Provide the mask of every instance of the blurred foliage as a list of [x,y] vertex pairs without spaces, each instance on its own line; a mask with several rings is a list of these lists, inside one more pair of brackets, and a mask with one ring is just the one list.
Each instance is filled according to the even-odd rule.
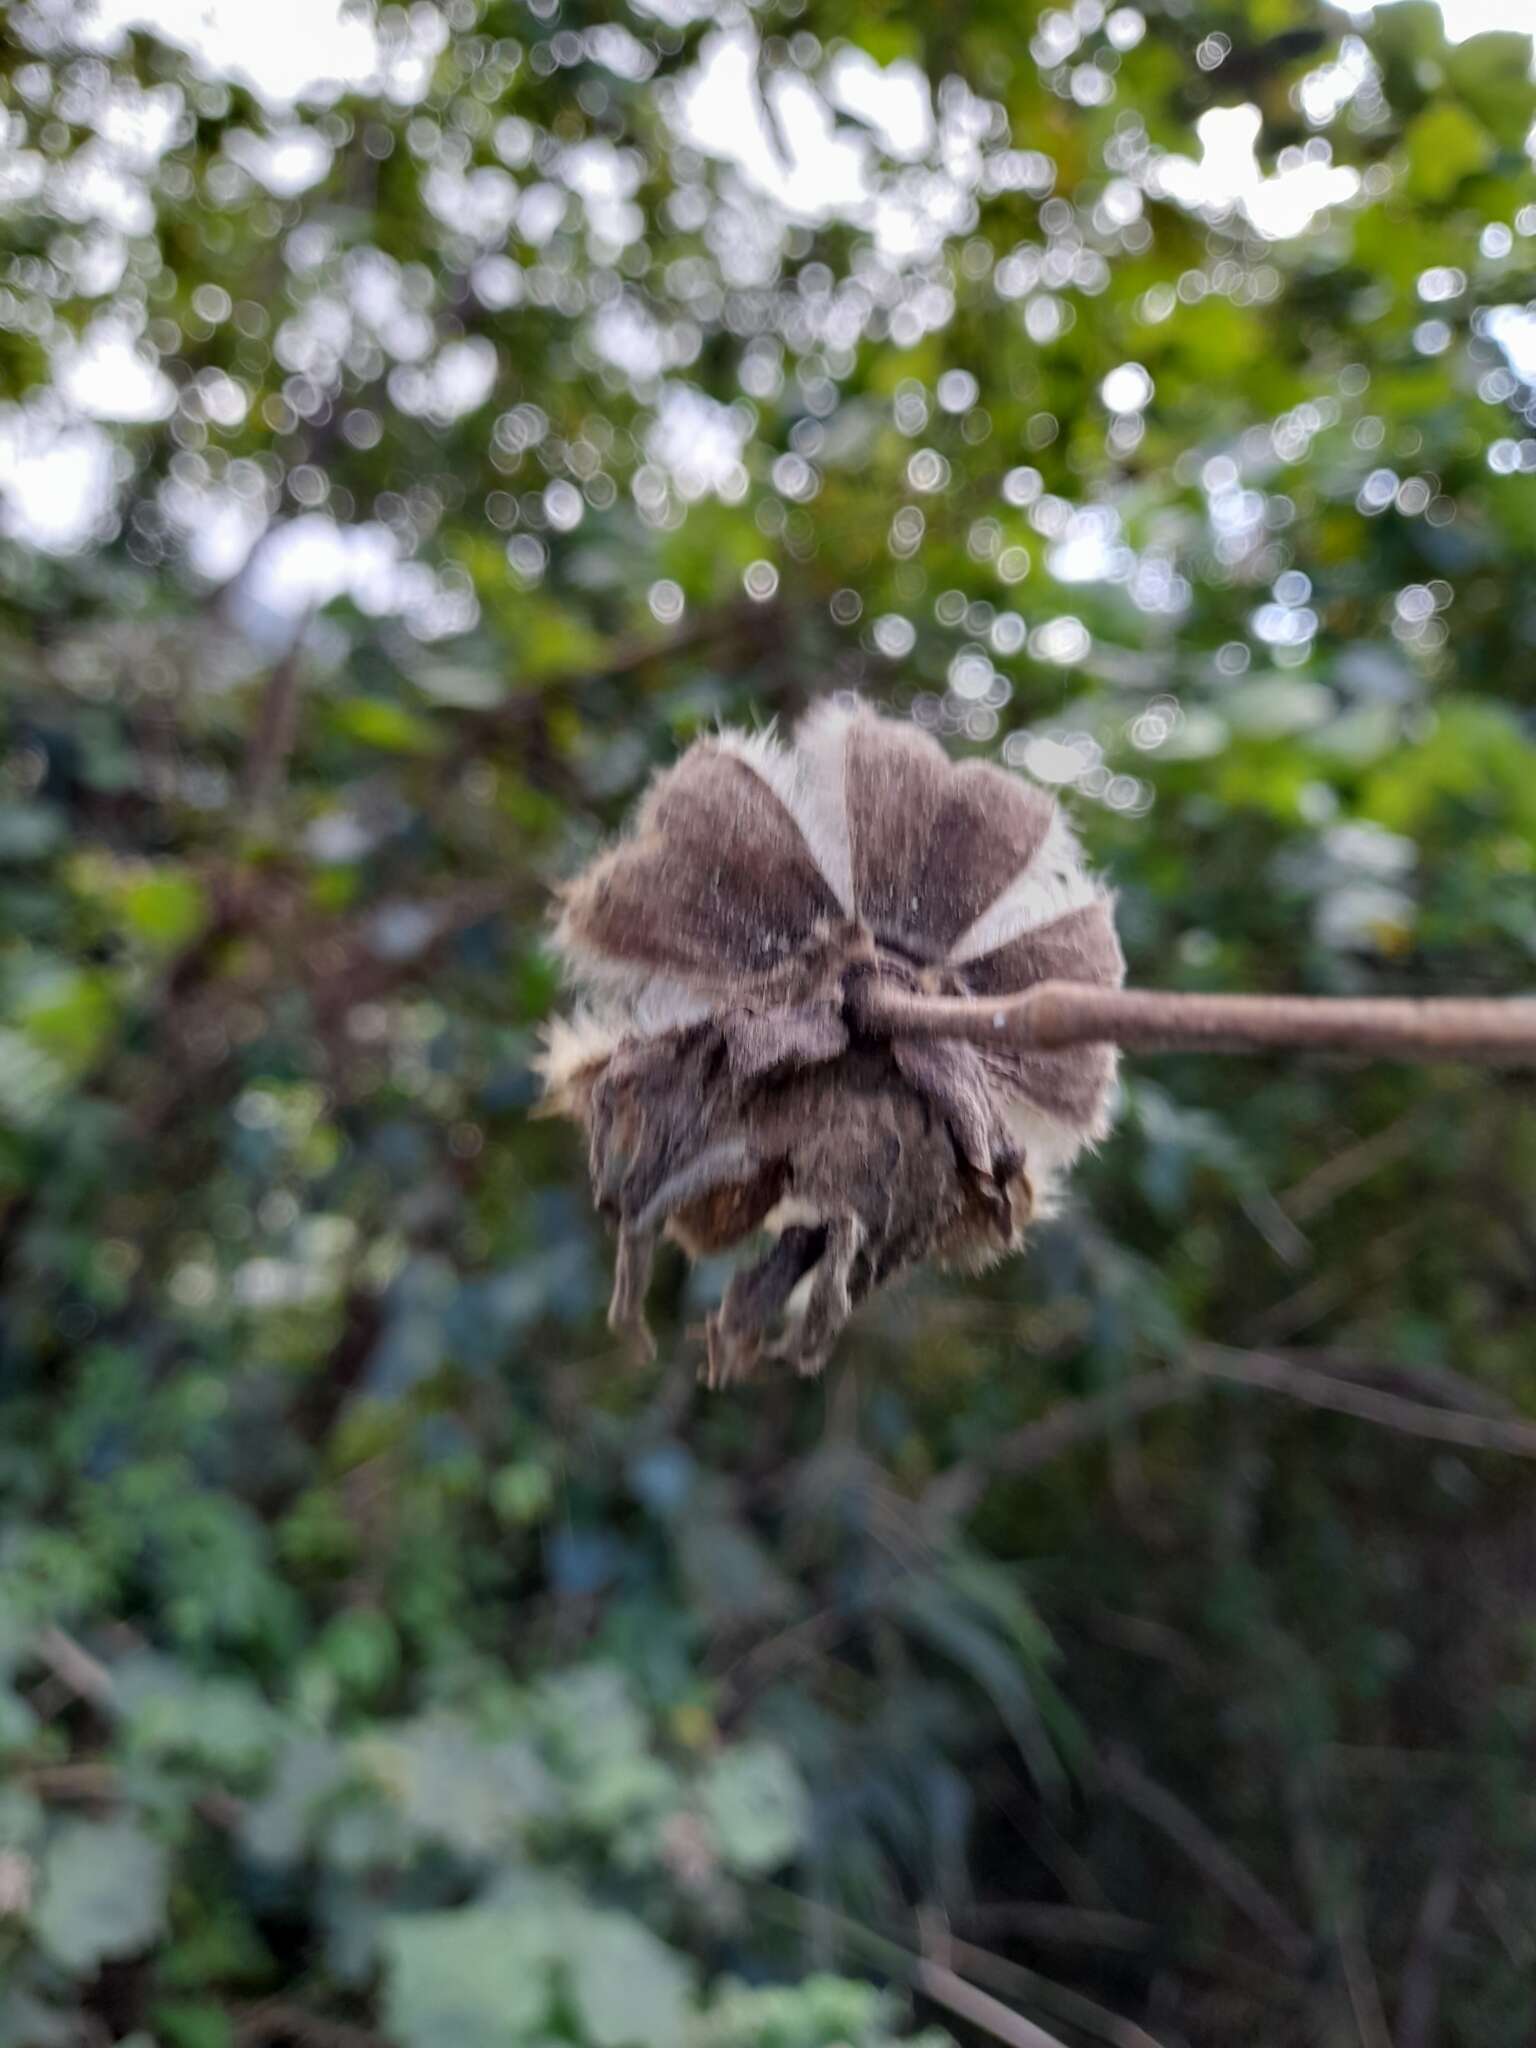
[[[665,1275],[663,1369],[635,1375],[603,1335],[607,1256],[569,1136],[527,1119],[533,1037],[554,996],[544,905],[681,741],[710,719],[790,715],[823,689],[862,688],[969,748],[1061,784],[1117,891],[1134,977],[1175,987],[1420,993],[1528,988],[1536,949],[1536,316],[1531,47],[1510,34],[1451,44],[1422,0],[1358,20],[1275,0],[1022,11],[995,0],[606,8],[575,0],[423,0],[359,17],[375,68],[281,104],[145,31],[102,33],[72,0],[19,0],[0,46],[0,1723],[0,2043],[283,2048],[878,2048],[926,2023],[980,2041],[990,2008],[945,1997],[944,1967],[1071,2043],[1527,2043],[1536,1974],[1534,1518],[1525,1467],[1442,1426],[1536,1407],[1536,1110],[1528,1079],[1290,1061],[1163,1061],[1128,1076],[1117,1135],[1018,1269],[871,1307],[828,1383],[698,1397],[688,1334],[718,1276]],[[1338,1382],[1394,1429],[1315,1405]]]

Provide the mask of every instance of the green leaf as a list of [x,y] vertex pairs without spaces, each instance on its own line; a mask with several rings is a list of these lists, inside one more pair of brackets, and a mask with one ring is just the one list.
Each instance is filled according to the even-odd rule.
[[545,1917],[477,1910],[425,1914],[393,1922],[385,1931],[385,2023],[402,2048],[513,2048],[548,2017],[551,1997],[548,1969],[550,1930]]
[[67,1088],[67,1076],[61,1064],[20,1032],[0,1027],[0,1119],[19,1129],[28,1129],[42,1121]]
[[43,2006],[22,1989],[0,1992],[0,2041],[28,2044],[28,2048],[77,2048],[80,2039],[78,2018],[55,2008]]
[[0,805],[0,862],[24,863],[43,859],[67,841],[68,829],[65,814],[51,804],[12,802]]
[[252,1685],[233,1679],[199,1681],[173,1665],[155,1659],[120,1676],[127,1734],[133,1747],[153,1756],[184,1756],[228,1773],[240,1773],[264,1762],[273,1749],[280,1729],[279,1718]]
[[389,1794],[415,1836],[471,1858],[486,1857],[518,1838],[531,1820],[551,1812],[556,1794],[545,1768],[527,1744],[515,1741],[489,1745],[454,1717],[444,1714],[430,1717],[389,1737],[377,1737],[358,1745],[358,1758]]
[[563,1918],[562,1958],[572,1998],[585,2040],[595,2048],[677,2048],[685,2033],[690,1984],[686,1964],[640,1922],[626,1915],[579,1910]]
[[426,720],[397,705],[381,699],[354,696],[342,700],[331,708],[331,718],[340,733],[365,745],[382,751],[405,754],[429,754],[438,751],[442,743],[437,730]]
[[803,1782],[786,1753],[771,1742],[747,1742],[725,1752],[712,1763],[703,1780],[700,1794],[721,1855],[727,1864],[744,1875],[761,1875],[790,1861],[804,1845],[809,1828],[809,1802]]
[[102,1824],[68,1823],[53,1840],[45,1857],[41,1891],[35,1921],[38,1937],[57,1962],[79,1975],[92,1974],[102,1962],[142,1953],[166,1928],[167,1871],[165,1851],[131,1821]]
[[1517,31],[1485,31],[1467,39],[1448,53],[1445,69],[1457,93],[1506,148],[1521,149],[1536,117],[1536,90],[1532,83],[1532,37]]
[[1451,102],[1434,104],[1410,124],[1404,137],[1409,161],[1408,187],[1415,196],[1438,203],[1448,198],[1466,177],[1485,168],[1494,154],[1495,143],[1485,127],[1466,109]]
[[95,970],[59,965],[42,969],[30,977],[17,1005],[17,1019],[37,1046],[76,1069],[90,1063],[115,1022],[115,1006],[107,978]]
[[241,1825],[241,1835],[251,1855],[266,1863],[296,1862],[304,1851],[316,1811],[347,1782],[346,1758],[339,1744],[306,1735],[290,1741],[281,1752],[264,1797],[247,1805]]
[[236,2037],[231,2017],[215,2005],[204,2002],[185,2002],[161,2005],[154,2009],[153,2019],[159,2041],[167,2048],[232,2048]]
[[206,917],[206,896],[196,879],[187,873],[166,869],[127,884],[122,893],[122,911],[131,931],[151,945],[171,950],[187,943],[201,927]]

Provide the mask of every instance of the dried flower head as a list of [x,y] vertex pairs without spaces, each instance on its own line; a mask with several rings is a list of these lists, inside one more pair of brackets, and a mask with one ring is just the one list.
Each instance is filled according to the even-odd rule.
[[819,1372],[854,1305],[874,1287],[929,1256],[975,1270],[1014,1249],[1076,1155],[1104,1132],[1115,1054],[1102,1043],[1054,1051],[860,1035],[848,999],[862,976],[933,994],[1003,997],[1047,979],[1118,985],[1124,970],[1106,891],[1086,871],[1068,823],[1046,791],[989,763],[952,764],[936,741],[911,726],[838,701],[812,711],[787,749],[768,736],[720,735],[699,741],[651,786],[630,835],[565,888],[556,942],[587,1007],[551,1030],[542,1062],[546,1111],[575,1117],[587,1129],[595,1200],[619,1232],[610,1324],[648,1340],[642,1307],[655,1246],[664,1232],[695,1259],[766,1237],[764,1255],[736,1273],[707,1328],[709,1382],[744,1377],[764,1353]]

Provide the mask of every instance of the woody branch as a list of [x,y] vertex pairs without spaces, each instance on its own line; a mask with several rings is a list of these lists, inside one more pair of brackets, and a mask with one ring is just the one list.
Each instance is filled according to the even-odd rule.
[[1042,983],[1020,994],[997,1000],[913,995],[870,976],[849,990],[853,1014],[860,1028],[875,1036],[946,1037],[1046,1051],[1100,1041],[1139,1051],[1253,1052],[1302,1049],[1424,1062],[1467,1061],[1490,1065],[1536,1065],[1536,998],[1347,998],[1189,993],[1105,988],[1061,981]]

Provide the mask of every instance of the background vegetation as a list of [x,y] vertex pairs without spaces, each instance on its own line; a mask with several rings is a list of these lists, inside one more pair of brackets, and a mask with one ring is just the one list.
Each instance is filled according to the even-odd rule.
[[371,56],[284,106],[146,32],[110,32],[64,0],[24,0],[0,37],[0,1262],[0,2042],[321,2048],[874,2048],[896,2036],[1134,2044],[1524,2044],[1536,2004],[1532,1443],[1536,1112],[1529,1079],[1291,1060],[1142,1062],[1127,1076],[1117,1134],[1015,1270],[873,1304],[827,1382],[699,1396],[688,1334],[718,1276],[662,1275],[662,1364],[637,1373],[604,1336],[608,1256],[570,1134],[527,1119],[534,1035],[557,995],[542,938],[548,888],[617,825],[651,768],[716,716],[761,721],[848,686],[1062,787],[1118,895],[1134,979],[1189,988],[1508,992],[1530,987],[1536,943],[1536,448],[1531,46],[1517,35],[1448,42],[1420,0],[1354,20],[1270,0],[1025,10],[998,0],[790,0],[761,7],[420,0],[354,22]]

